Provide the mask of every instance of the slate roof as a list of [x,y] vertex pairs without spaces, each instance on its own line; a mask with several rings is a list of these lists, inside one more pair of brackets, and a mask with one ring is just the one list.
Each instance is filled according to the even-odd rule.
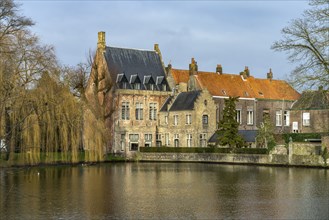
[[[218,74],[214,72],[206,72],[198,71],[198,74],[195,76],[201,88],[205,88],[209,91],[212,96],[238,96],[244,98],[249,98],[283,100],[297,100],[301,95],[295,90],[286,82],[282,80],[275,80],[254,78],[253,76],[249,76],[248,78],[244,79],[241,75],[233,74]],[[187,83],[189,79],[189,70],[182,70],[172,69],[171,72],[177,85],[181,82]]]
[[173,101],[173,102],[169,110],[168,109],[168,105],[174,97],[172,96],[169,97],[165,102],[162,107],[160,111],[176,111],[193,110],[194,108],[194,104],[196,100],[201,93],[201,89],[196,91],[182,92],[177,95]]
[[329,109],[329,90],[319,90],[317,91],[307,91],[303,92],[300,98],[297,102],[293,104],[292,109],[296,110],[301,109],[305,110],[318,109]]
[[[243,137],[244,141],[249,142],[255,142],[255,139],[257,135],[257,130],[239,130],[238,133]],[[218,136],[216,132],[210,137],[211,138],[207,141],[210,143],[216,143],[218,138]]]
[[144,79],[144,76],[151,75],[154,80],[159,76],[165,76],[164,69],[162,65],[161,59],[158,53],[154,51],[141,50],[133,49],[122,48],[112,47],[106,47],[105,58],[107,62],[108,68],[114,80],[118,74],[124,73],[127,79],[131,79],[131,75],[137,74],[140,79]]

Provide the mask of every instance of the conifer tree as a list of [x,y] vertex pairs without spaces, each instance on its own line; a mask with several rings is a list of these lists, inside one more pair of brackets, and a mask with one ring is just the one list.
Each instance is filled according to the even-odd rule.
[[218,136],[218,141],[219,145],[229,145],[229,147],[241,147],[245,144],[243,139],[238,133],[239,122],[237,120],[236,102],[237,102],[239,97],[230,97],[227,99],[225,99],[225,105],[223,111],[223,119],[219,121],[220,128],[217,132]]

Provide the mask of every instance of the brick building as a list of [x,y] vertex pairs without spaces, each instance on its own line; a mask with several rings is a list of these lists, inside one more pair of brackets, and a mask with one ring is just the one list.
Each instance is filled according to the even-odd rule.
[[255,136],[257,128],[262,123],[264,115],[269,115],[277,133],[290,132],[291,130],[290,109],[292,105],[301,95],[296,91],[286,82],[282,80],[274,80],[272,71],[270,69],[266,79],[253,78],[247,66],[240,74],[231,74],[223,73],[223,69],[221,65],[217,65],[215,72],[210,72],[198,71],[197,62],[192,58],[189,70],[183,70],[175,69],[170,65],[166,68],[167,72],[167,78],[170,86],[178,91],[186,91],[207,89],[212,96],[216,104],[216,125],[221,120],[224,104],[224,99],[230,96],[238,96],[240,101],[236,104],[237,114],[237,119],[240,123],[239,130],[250,138],[250,135]]

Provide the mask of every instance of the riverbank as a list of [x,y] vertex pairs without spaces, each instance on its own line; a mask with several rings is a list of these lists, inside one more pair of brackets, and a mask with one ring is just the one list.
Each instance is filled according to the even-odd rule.
[[143,162],[194,162],[211,163],[234,164],[242,164],[274,166],[293,166],[322,168],[329,169],[329,160],[326,164],[322,157],[318,155],[279,155],[271,154],[267,155],[253,154],[232,154],[210,153],[160,153],[140,152],[136,154],[136,160]]

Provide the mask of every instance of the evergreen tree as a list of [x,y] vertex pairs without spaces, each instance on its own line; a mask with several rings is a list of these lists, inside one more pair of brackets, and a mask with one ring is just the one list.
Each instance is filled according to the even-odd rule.
[[238,134],[238,130],[239,122],[237,122],[237,117],[236,104],[235,104],[238,100],[239,97],[230,97],[227,99],[225,99],[225,106],[223,110],[223,119],[219,121],[220,128],[217,132],[218,136],[218,141],[219,145],[229,145],[229,147],[241,147],[244,145],[244,141],[242,137]]

